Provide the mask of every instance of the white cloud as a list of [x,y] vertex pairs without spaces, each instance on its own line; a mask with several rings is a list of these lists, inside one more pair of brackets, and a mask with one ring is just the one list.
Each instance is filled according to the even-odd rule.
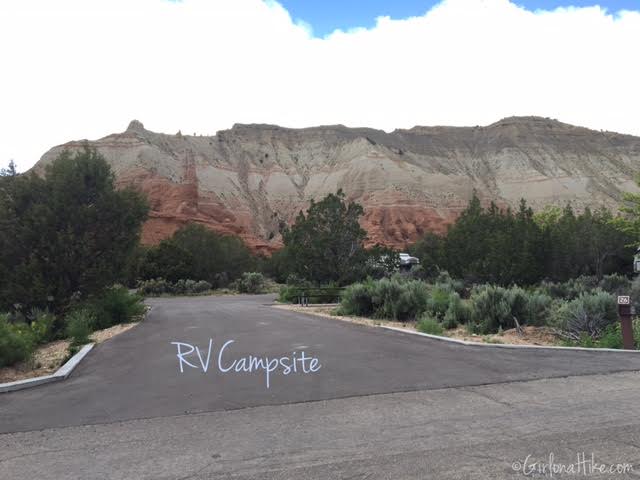
[[129,120],[137,118],[154,131],[212,134],[235,123],[271,123],[294,127],[341,123],[351,126],[367,126],[389,130],[420,125],[484,125],[510,115],[541,115],[584,126],[640,135],[640,61],[640,12],[621,12],[613,16],[597,7],[561,9],[531,13],[505,0],[446,0],[425,15],[398,21],[381,16],[372,30],[337,31],[323,39],[312,38],[309,26],[293,19],[278,3],[255,0],[184,0],[178,3],[160,0],[2,0],[0,6],[0,166],[15,158],[21,171],[29,167],[51,146],[73,139],[96,138],[125,129]]

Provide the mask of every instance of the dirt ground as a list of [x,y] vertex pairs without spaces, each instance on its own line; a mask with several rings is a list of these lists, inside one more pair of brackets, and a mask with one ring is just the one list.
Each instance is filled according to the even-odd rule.
[[519,333],[514,329],[507,330],[501,333],[489,335],[472,335],[468,333],[464,327],[460,326],[455,329],[445,332],[446,336],[466,341],[485,343],[497,343],[506,344],[529,345],[551,346],[558,345],[559,340],[551,330],[547,327],[542,327],[526,326],[522,327],[522,333]]
[[[68,348],[70,344],[70,340],[58,340],[38,347],[30,361],[20,363],[13,366],[0,368],[0,383],[4,383],[9,382],[53,374],[68,358]],[[138,322],[116,325],[103,330],[96,331],[90,336],[91,340],[98,344],[106,341],[113,337],[130,329],[139,323]]]
[[[470,335],[462,325],[454,329],[445,331],[443,335],[449,337],[461,340],[482,343],[492,343],[526,345],[534,345],[549,346],[558,345],[559,341],[550,329],[545,327],[524,326],[521,335],[514,328],[497,334],[487,335]],[[282,304],[274,306],[278,308],[312,314],[343,321],[373,326],[389,326],[417,332],[416,322],[402,322],[372,319],[362,317],[340,316],[334,313],[338,305],[315,305],[304,307],[297,305]]]

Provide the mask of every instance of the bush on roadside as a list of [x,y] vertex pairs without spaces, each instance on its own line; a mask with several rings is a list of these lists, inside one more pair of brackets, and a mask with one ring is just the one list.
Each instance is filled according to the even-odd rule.
[[120,285],[116,285],[105,290],[103,294],[90,303],[89,307],[94,318],[93,328],[98,329],[104,329],[119,324],[132,322],[134,318],[143,314],[145,310],[145,308],[142,302],[143,298],[139,295],[129,293],[128,289]]
[[53,340],[55,333],[56,319],[55,315],[47,310],[43,310],[35,308],[30,311],[28,316],[31,330],[34,336],[34,339],[37,344],[41,344]]
[[478,326],[478,330],[482,333],[495,333],[501,328],[502,330],[514,327],[514,322],[511,313],[511,306],[510,301],[513,298],[505,288],[493,285],[485,285],[481,287],[473,290],[471,297],[471,303],[473,307],[474,315],[474,323]]
[[516,320],[521,326],[525,325],[542,326],[548,323],[551,311],[552,299],[549,295],[539,290],[529,292],[517,286],[506,288],[493,285],[482,285],[474,288],[471,297],[471,305],[473,313],[474,332],[487,334],[496,333],[499,329],[506,330],[516,327]]
[[34,352],[36,343],[35,336],[30,327],[24,323],[11,324],[8,320],[8,315],[0,315],[0,367],[9,366],[19,362],[29,360]]
[[91,310],[85,308],[72,311],[65,318],[67,326],[67,334],[71,341],[71,346],[80,346],[90,342],[89,336],[94,329],[95,323],[95,318]]
[[374,311],[373,296],[374,284],[372,279],[368,279],[363,282],[350,285],[343,292],[341,298],[340,312],[344,315],[351,315],[369,317],[373,316]]
[[523,323],[534,326],[543,326],[548,323],[553,299],[546,294],[534,291],[527,293],[527,301],[523,319]]
[[583,294],[591,291],[597,288],[599,283],[597,277],[582,275],[582,276],[558,283],[545,281],[541,282],[538,289],[541,293],[545,293],[553,298],[557,298],[567,300],[572,300]]
[[369,279],[360,283],[353,284],[345,289],[342,294],[340,311],[346,315],[352,315],[391,319],[403,321],[414,319],[427,309],[428,296],[427,287],[424,282],[413,280],[402,281],[396,278],[377,280]]
[[599,288],[611,294],[616,296],[621,295],[629,295],[629,293],[632,289],[632,282],[625,276],[615,273],[610,275],[606,275],[600,280],[599,284]]
[[457,295],[448,283],[437,283],[430,289],[427,304],[427,311],[439,320],[443,319],[449,307],[450,301],[450,297],[453,295]]
[[298,287],[291,285],[284,285],[280,287],[278,298],[278,301],[284,303],[291,303],[295,302],[298,295]]
[[179,295],[198,295],[210,291],[212,287],[211,283],[203,280],[198,281],[181,279],[174,283],[168,281],[162,278],[158,278],[138,282],[137,294],[144,296]]
[[266,286],[266,280],[262,273],[256,272],[244,272],[234,283],[234,287],[241,293],[246,293],[255,294],[264,293]]
[[444,331],[443,327],[438,321],[435,317],[428,313],[424,313],[419,320],[417,324],[417,330],[423,333],[435,335],[442,335]]
[[451,276],[448,272],[443,270],[438,273],[434,280],[434,284],[439,285],[445,285],[449,290],[454,291],[461,295],[462,295],[465,289],[465,285],[462,280],[454,279]]
[[469,303],[461,299],[459,293],[453,292],[449,297],[449,302],[447,310],[442,321],[443,328],[450,329],[456,328],[458,325],[470,323],[472,317],[472,311]]
[[606,327],[617,322],[617,308],[616,299],[610,294],[599,289],[589,293],[583,293],[577,298],[568,302],[556,304],[556,308],[552,315],[552,324],[571,338],[578,341],[584,333],[593,339],[597,338],[605,331]]

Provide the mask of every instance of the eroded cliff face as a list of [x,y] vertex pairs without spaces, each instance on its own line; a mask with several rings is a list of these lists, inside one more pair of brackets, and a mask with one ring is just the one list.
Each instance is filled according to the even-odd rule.
[[[268,253],[280,247],[279,224],[292,222],[299,211],[306,209],[311,199],[319,199],[342,188],[349,199],[364,205],[365,214],[362,223],[369,235],[369,244],[379,243],[402,248],[428,230],[443,232],[466,205],[474,189],[484,201],[495,200],[500,206],[515,205],[524,197],[535,210],[551,204],[564,206],[569,200],[578,210],[585,206],[617,208],[623,191],[639,191],[633,180],[640,170],[640,138],[609,132],[598,132],[539,117],[509,117],[486,127],[418,127],[386,133],[379,130],[338,126],[291,129],[268,125],[239,125],[211,136],[166,135],[147,131],[139,121],[132,121],[126,131],[87,143],[98,150],[112,166],[119,186],[134,186],[147,194],[152,211],[143,231],[144,243],[157,243],[187,222],[199,222],[218,232],[239,235],[254,251]],[[84,141],[75,141],[50,149],[33,168],[40,173],[64,149],[75,150],[83,147]]]

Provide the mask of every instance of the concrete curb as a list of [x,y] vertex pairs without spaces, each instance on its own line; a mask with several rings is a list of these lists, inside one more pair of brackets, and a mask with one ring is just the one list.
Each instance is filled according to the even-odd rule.
[[86,355],[91,351],[95,344],[91,343],[86,345],[85,345],[70,359],[53,374],[51,375],[44,376],[0,384],[0,393],[5,393],[30,388],[41,385],[66,379]]
[[605,352],[628,353],[640,353],[640,350],[629,350],[621,349],[599,348],[576,347],[554,346],[532,345],[500,344],[473,342],[418,332],[395,327],[381,325],[380,327],[386,329],[407,334],[418,335],[440,341],[476,347],[511,348],[512,349],[533,349],[556,350],[584,351],[593,352]]

